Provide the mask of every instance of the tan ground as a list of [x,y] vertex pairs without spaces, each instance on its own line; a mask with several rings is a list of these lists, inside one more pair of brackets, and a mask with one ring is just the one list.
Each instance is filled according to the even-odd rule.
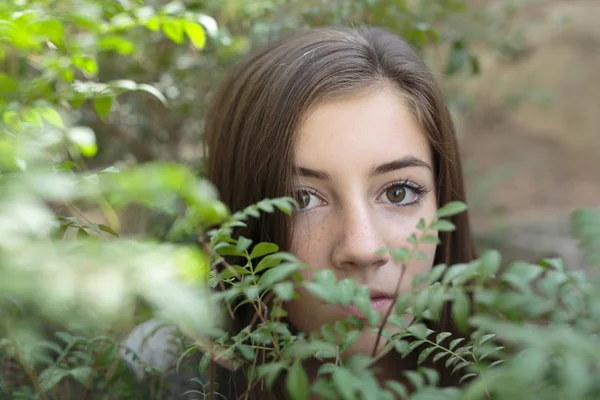
[[[499,57],[497,53],[484,46],[477,49],[483,65],[483,73],[479,78],[465,82],[475,104],[464,117],[458,119],[463,154],[466,158],[473,212],[473,226],[515,254],[533,256],[559,254],[575,263],[577,259],[575,244],[567,238],[569,213],[577,207],[600,207],[600,0],[595,0],[540,1],[523,9],[510,25],[524,27],[526,44],[518,57],[511,59]],[[479,4],[492,2],[479,0]],[[542,101],[533,98],[537,94]]]

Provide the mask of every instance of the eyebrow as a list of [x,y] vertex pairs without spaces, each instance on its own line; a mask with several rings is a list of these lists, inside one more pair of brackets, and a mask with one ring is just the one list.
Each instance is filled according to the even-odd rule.
[[[411,167],[418,167],[425,168],[431,171],[433,171],[432,167],[426,162],[418,158],[412,156],[408,156],[403,158],[379,165],[372,169],[369,174],[369,178],[388,173],[394,171]],[[312,169],[304,167],[297,167],[296,170],[297,175],[304,177],[313,178],[321,180],[331,180],[331,176],[325,171]]]

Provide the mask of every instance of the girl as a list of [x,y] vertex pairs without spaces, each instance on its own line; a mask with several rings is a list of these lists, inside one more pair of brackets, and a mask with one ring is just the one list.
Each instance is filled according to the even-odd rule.
[[[453,233],[439,233],[441,245],[422,245],[426,258],[400,266],[379,249],[405,247],[420,218],[430,221],[438,207],[455,200],[465,201],[464,185],[454,129],[442,93],[433,76],[416,52],[402,39],[385,30],[370,28],[322,28],[302,32],[271,44],[234,68],[215,94],[205,120],[205,137],[208,156],[206,167],[207,178],[216,185],[224,202],[234,211],[269,197],[294,196],[300,205],[291,218],[279,213],[265,215],[250,224],[244,234],[256,243],[264,241],[274,242],[318,270],[331,269],[339,279],[352,278],[356,283],[370,287],[373,308],[384,315],[392,304],[397,280],[403,275],[399,293],[408,292],[413,277],[439,263],[453,264],[473,261],[474,253],[467,213],[452,218],[457,228]],[[288,321],[294,329],[307,332],[319,329],[321,325],[358,313],[355,309],[326,305],[306,290],[298,289],[299,299],[287,303]],[[399,378],[402,370],[415,367],[415,360],[391,352],[379,361],[380,379]],[[226,373],[220,378],[220,391],[233,400],[247,391],[247,377],[242,373]],[[249,324],[254,314],[253,307],[238,307],[229,329],[233,335]],[[370,353],[377,342],[376,335],[366,330],[347,353]],[[248,396],[253,399],[287,398],[279,381],[270,393],[258,384]],[[439,325],[430,327],[437,331],[454,331],[446,309]],[[456,377],[440,369],[442,385],[457,384]],[[307,372],[314,379],[319,364],[315,361],[306,363]]]

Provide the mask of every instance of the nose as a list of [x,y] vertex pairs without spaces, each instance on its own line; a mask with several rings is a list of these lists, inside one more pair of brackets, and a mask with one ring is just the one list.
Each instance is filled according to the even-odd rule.
[[382,222],[379,215],[375,215],[368,207],[354,206],[345,209],[340,212],[338,229],[336,233],[332,255],[334,266],[340,269],[374,267],[381,267],[390,261],[390,256],[389,252],[379,252],[386,247]]

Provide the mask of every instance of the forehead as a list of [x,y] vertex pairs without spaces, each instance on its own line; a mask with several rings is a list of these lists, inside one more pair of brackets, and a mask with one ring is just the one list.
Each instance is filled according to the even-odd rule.
[[431,164],[431,152],[428,139],[400,94],[388,85],[381,89],[353,98],[326,101],[314,107],[308,114],[299,128],[295,146],[296,164],[306,167],[335,170],[389,161],[408,156],[416,157]]

